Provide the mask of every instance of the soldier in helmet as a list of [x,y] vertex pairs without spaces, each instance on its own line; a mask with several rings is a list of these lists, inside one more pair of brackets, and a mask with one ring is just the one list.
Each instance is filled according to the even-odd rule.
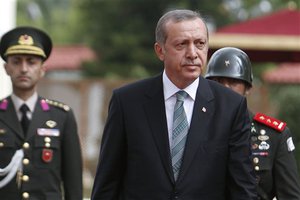
[[[258,193],[261,200],[271,200],[275,197],[279,200],[300,200],[300,184],[294,152],[295,147],[292,140],[292,136],[285,122],[284,122],[261,113],[251,114],[250,111],[251,123],[251,133],[250,137],[252,150],[252,159],[258,182]],[[212,55],[208,63],[205,78],[214,80],[244,96],[248,94],[252,87],[253,74],[252,74],[251,63],[246,53],[237,48],[230,47],[226,47],[218,50]]]
[[4,34],[0,42],[0,54],[5,62],[4,67],[12,82],[13,93],[0,101],[0,200],[82,200],[82,163],[80,143],[77,131],[77,126],[73,112],[66,104],[44,98],[38,95],[37,90],[37,83],[44,76],[45,72],[44,61],[49,57],[52,47],[52,43],[50,37],[44,32],[38,29],[31,27],[18,27]]

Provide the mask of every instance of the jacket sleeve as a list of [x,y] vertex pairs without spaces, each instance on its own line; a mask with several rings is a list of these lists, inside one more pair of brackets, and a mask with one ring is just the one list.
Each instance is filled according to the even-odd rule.
[[229,185],[228,183],[229,198],[227,199],[234,200],[240,200],[244,199],[251,200],[257,200],[256,183],[254,171],[250,157],[251,153],[250,144],[250,120],[249,115],[247,109],[246,100],[244,97],[240,104],[234,121],[232,127],[232,131],[229,143],[230,148],[229,153],[229,163],[228,167],[229,175]]
[[121,104],[115,92],[113,95],[110,102],[107,120],[104,130],[101,145],[99,157],[98,162],[97,170],[93,186],[91,200],[114,200],[119,199],[120,192],[120,188],[123,181],[124,174],[126,169],[126,140],[122,116]]
[[79,137],[77,130],[77,124],[73,112],[71,110],[66,113],[66,119],[64,128],[63,132],[62,145],[62,174],[65,200],[82,200],[83,196],[82,172],[82,160],[81,147]]
[[297,169],[296,159],[295,159],[292,140],[292,136],[287,126],[281,134],[281,138],[280,143],[276,152],[276,156],[274,162],[274,178],[275,184],[274,182],[277,199],[284,200],[300,200],[300,186],[299,175]]

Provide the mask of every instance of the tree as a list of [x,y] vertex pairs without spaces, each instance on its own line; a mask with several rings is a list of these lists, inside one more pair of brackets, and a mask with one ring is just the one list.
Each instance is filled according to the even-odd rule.
[[98,53],[101,61],[99,64],[86,66],[85,70],[89,75],[106,76],[135,77],[139,77],[157,73],[162,70],[162,63],[156,57],[154,53],[153,47],[155,39],[155,30],[156,24],[160,16],[167,10],[173,8],[189,8],[202,11],[207,10],[204,14],[205,18],[218,11],[214,8],[214,4],[217,7],[219,1],[215,0],[204,0],[200,1],[190,0],[183,1],[175,0],[114,0],[108,1],[102,0],[88,0],[82,2],[81,5],[83,12],[83,28],[85,38]]

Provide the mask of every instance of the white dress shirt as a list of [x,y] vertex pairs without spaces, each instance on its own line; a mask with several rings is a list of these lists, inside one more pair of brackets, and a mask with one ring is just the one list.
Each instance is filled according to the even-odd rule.
[[[172,139],[172,132],[173,118],[174,108],[176,101],[176,93],[182,89],[180,89],[173,84],[164,71],[163,74],[163,88],[165,104],[166,116],[168,129],[169,143],[171,147]],[[184,105],[185,112],[187,117],[188,123],[190,126],[191,121],[194,104],[195,101],[197,88],[198,88],[199,78],[197,78],[194,82],[187,87],[183,89],[183,90],[188,93],[188,97],[185,100],[183,105]]]
[[36,92],[26,101],[26,102],[14,94],[11,95],[12,100],[16,111],[17,113],[18,118],[21,122],[22,115],[22,111],[21,113],[20,108],[23,104],[26,104],[28,106],[29,110],[27,113],[27,116],[30,121],[32,119],[32,115],[34,111],[35,105],[38,99],[38,96]]

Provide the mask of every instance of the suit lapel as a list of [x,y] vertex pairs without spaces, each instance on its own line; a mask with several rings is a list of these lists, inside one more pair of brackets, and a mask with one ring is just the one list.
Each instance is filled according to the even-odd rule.
[[183,162],[181,166],[181,171],[179,175],[178,182],[184,177],[186,172],[187,172],[190,165],[193,160],[198,148],[201,141],[206,141],[209,135],[206,131],[209,130],[209,125],[211,122],[213,113],[215,109],[213,105],[213,99],[214,97],[212,93],[208,84],[207,80],[200,77],[199,84],[197,91],[196,99],[194,105],[193,113],[187,140],[183,158]]
[[155,83],[151,84],[151,89],[146,94],[149,100],[144,104],[145,109],[146,113],[154,140],[160,154],[161,159],[165,169],[170,178],[173,183],[174,181],[171,162],[169,142],[165,110],[164,97],[163,93],[162,76],[154,78],[154,82]]
[[14,107],[13,103],[10,97],[7,98],[8,103],[7,104],[7,108],[0,111],[0,120],[4,123],[15,132],[18,137],[23,138],[24,138],[24,136],[22,128],[16,113],[16,111]]

